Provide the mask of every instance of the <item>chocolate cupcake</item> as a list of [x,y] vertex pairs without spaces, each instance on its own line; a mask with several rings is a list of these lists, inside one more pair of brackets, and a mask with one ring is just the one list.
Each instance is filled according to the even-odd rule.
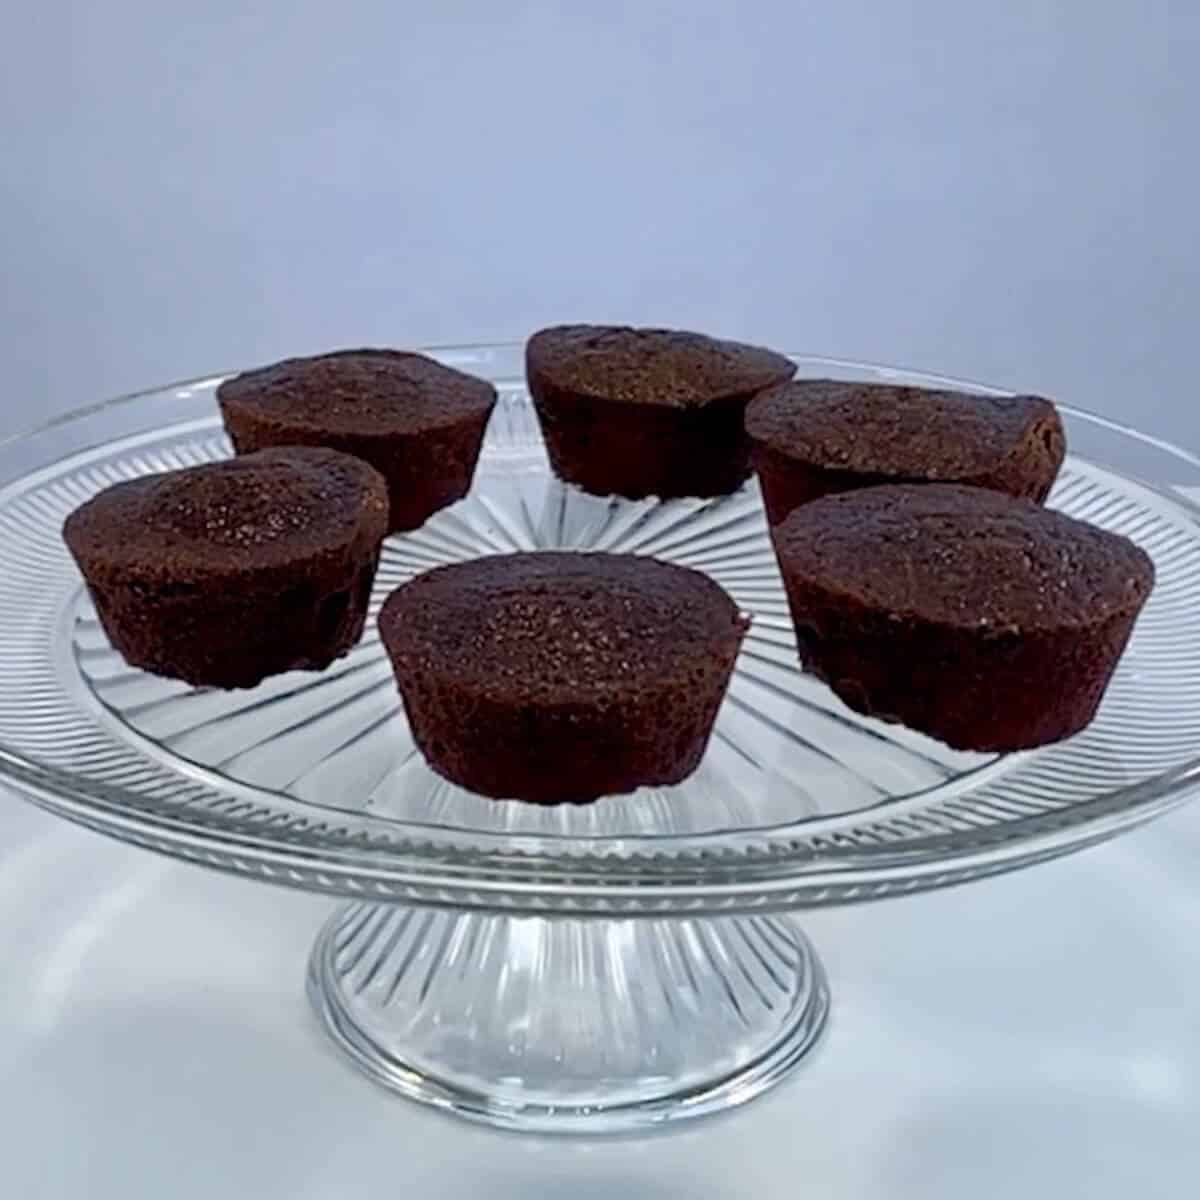
[[559,477],[595,494],[633,498],[723,495],[735,491],[750,474],[749,449],[743,427],[746,404],[762,390],[792,377],[796,366],[788,359],[769,350],[680,331],[603,326],[575,325],[545,329],[532,336],[526,350],[527,382],[539,417],[553,470]]
[[896,485],[827,496],[797,509],[774,533],[802,661],[856,711],[913,727],[959,749],[1005,752],[1038,746],[1075,734],[1091,722],[1154,581],[1151,559],[1129,540],[1020,499],[981,489],[949,485]]
[[435,569],[403,585],[387,602],[379,619],[416,743],[437,773],[477,794],[546,804],[588,801],[646,786],[682,782],[701,761],[747,625],[729,596],[705,574],[640,556],[549,552],[493,556]]
[[288,448],[122,482],[97,495],[68,518],[63,535],[85,578],[99,617],[113,645],[131,665],[196,685],[230,689],[253,687],[269,676],[295,669],[322,669],[346,652],[361,638],[387,520],[387,491],[383,478],[367,464],[329,449]]
[[227,430],[239,454],[282,445],[328,446],[363,459],[377,469],[387,481],[390,500],[389,532],[412,530],[424,523],[432,514],[462,498],[469,491],[496,394],[491,384],[440,364],[422,355],[382,349],[363,349],[288,360],[225,380],[216,392]]
[[1046,499],[1065,455],[1065,436],[1059,415],[1051,402],[1036,396],[991,397],[962,392],[825,380],[797,380],[764,393],[749,406],[745,421],[770,523],[778,524],[796,507],[825,494],[890,483],[942,482],[977,486],[1039,501]]

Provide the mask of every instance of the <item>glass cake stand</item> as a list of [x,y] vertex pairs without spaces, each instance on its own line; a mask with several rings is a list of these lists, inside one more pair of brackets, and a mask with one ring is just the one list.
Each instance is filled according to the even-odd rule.
[[[793,913],[807,908],[897,896],[986,877],[1095,844],[1179,805],[1200,783],[1200,510],[1173,487],[1200,486],[1200,460],[1089,414],[1065,411],[1072,452],[1051,500],[1054,507],[1133,537],[1155,557],[1158,583],[1095,723],[1075,739],[1037,752],[1003,757],[958,753],[910,731],[857,716],[800,669],[756,485],[715,501],[632,502],[592,498],[553,480],[523,384],[519,346],[437,349],[440,360],[495,381],[501,396],[470,497],[386,546],[373,606],[413,573],[478,554],[555,547],[647,553],[709,572],[755,617],[703,764],[687,782],[585,805],[548,808],[478,798],[434,776],[416,751],[376,634],[323,674],[290,674],[240,694],[194,689],[132,670],[110,649],[59,534],[65,514],[105,485],[128,476],[216,459],[230,452],[215,410],[217,376],[135,395],[80,411],[0,447],[0,781],[34,803],[99,832],[194,863],[348,900],[319,936],[309,964],[308,992],[327,1033],[364,1071],[398,1093],[489,1123],[536,1131],[609,1132],[686,1119],[742,1103],[784,1078],[818,1040],[830,1006],[827,978]],[[930,385],[946,379],[799,356],[801,373]]]

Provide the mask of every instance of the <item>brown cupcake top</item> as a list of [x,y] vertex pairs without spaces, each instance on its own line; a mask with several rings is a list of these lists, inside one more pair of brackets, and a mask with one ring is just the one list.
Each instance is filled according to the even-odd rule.
[[530,702],[567,704],[611,696],[615,704],[630,689],[669,686],[682,689],[714,668],[714,650],[742,637],[747,625],[732,600],[716,582],[699,572],[643,556],[561,552],[542,552],[491,556],[435,569],[403,585],[387,602],[379,620],[383,635],[400,668],[418,666],[418,659],[434,659],[438,670],[452,672],[458,681],[484,695],[528,694]]
[[758,396],[747,409],[746,428],[751,438],[785,456],[808,465],[852,473],[896,479],[963,480],[989,472],[1041,425],[1047,437],[1055,440],[1060,461],[1065,440],[1057,410],[1049,400],[1030,395],[995,397],[957,391],[828,380],[795,380]]
[[527,343],[526,356],[528,373],[558,389],[603,400],[677,407],[695,407],[721,400],[747,396],[790,378],[796,369],[790,359],[767,349],[684,331],[619,326],[565,325],[540,330]]
[[1128,539],[1024,500],[968,486],[932,484],[882,486],[826,496],[798,508],[773,533],[783,569],[867,609],[884,612],[894,620],[916,619],[960,628],[991,628],[997,635],[1098,623],[1116,614],[1138,609],[1153,587],[1154,569],[1150,556]]
[[359,349],[291,359],[246,372],[221,383],[216,394],[226,414],[249,411],[291,426],[335,435],[378,436],[415,433],[486,413],[497,399],[491,384],[418,354],[387,349]]
[[103,491],[68,517],[63,534],[71,551],[93,571],[184,578],[235,573],[244,568],[283,566],[293,561],[354,548],[365,550],[385,537],[389,502],[385,481],[370,465],[331,449],[287,447],[122,482]]

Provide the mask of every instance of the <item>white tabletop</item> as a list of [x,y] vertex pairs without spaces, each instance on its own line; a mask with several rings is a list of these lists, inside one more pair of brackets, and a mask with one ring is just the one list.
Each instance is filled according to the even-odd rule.
[[836,1005],[830,1031],[814,1058],[776,1092],[740,1111],[679,1132],[636,1141],[543,1140],[497,1134],[419,1109],[368,1084],[325,1043],[308,1011],[301,986],[305,959],[328,903],[176,864],[112,844],[6,801],[0,834],[0,1094],[5,1195],[24,1197],[281,1197],[322,1200],[396,1193],[433,1197],[734,1200],[812,1195],[827,1200],[1011,1200],[1012,1196],[1112,1198],[1185,1196],[1200,1171],[1195,1125],[1200,1109],[1200,907],[1196,902],[1200,809],[1068,860],[953,892],[813,915],[807,923],[831,973]]

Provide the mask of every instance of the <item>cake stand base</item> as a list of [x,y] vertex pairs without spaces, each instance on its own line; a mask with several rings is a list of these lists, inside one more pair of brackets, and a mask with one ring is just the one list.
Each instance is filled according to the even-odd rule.
[[366,1074],[405,1096],[481,1122],[529,1132],[616,1133],[706,1115],[746,1102],[782,1080],[818,1040],[830,1006],[824,972],[807,939],[790,919],[776,916],[690,920],[617,920],[517,917],[357,904],[340,911],[322,932],[311,959],[308,987],[312,1003],[330,1036]]

